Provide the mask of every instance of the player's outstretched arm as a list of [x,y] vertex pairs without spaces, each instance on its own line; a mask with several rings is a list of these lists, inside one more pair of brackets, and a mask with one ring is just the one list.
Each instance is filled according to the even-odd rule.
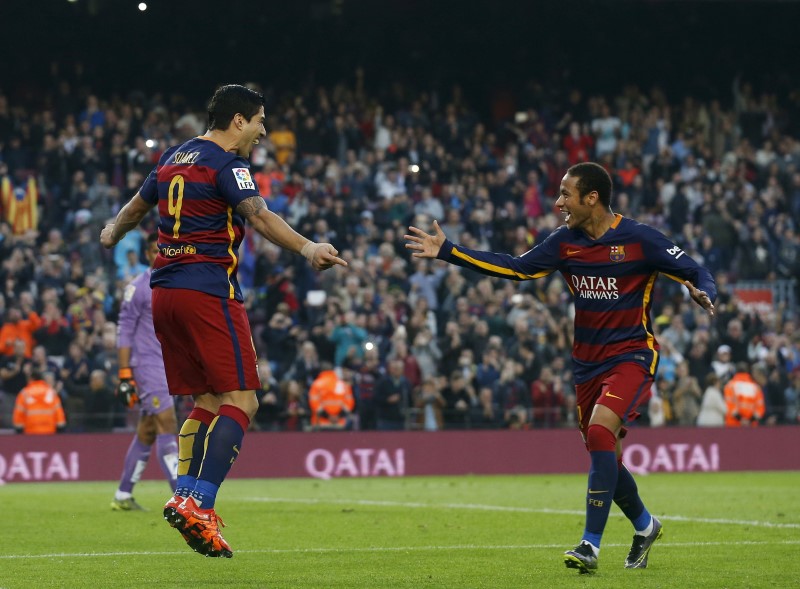
[[100,239],[101,244],[106,248],[110,248],[114,246],[132,229],[139,225],[144,216],[155,206],[144,200],[138,191],[130,201],[123,206],[120,210],[114,222],[108,224],[102,229]]
[[315,270],[320,271],[328,269],[336,265],[348,266],[347,262],[338,257],[338,251],[333,245],[326,243],[315,243],[302,236],[293,229],[279,216],[268,210],[261,195],[244,199],[237,207],[237,212],[244,217],[259,234],[279,246],[304,256]]
[[702,307],[713,317],[715,314],[715,309],[713,303],[707,293],[696,288],[689,280],[685,280],[684,284],[689,291],[691,297],[696,303]]
[[436,258],[442,246],[446,240],[446,236],[439,226],[438,221],[433,221],[434,234],[429,234],[413,226],[408,227],[411,234],[406,234],[403,238],[407,241],[406,248],[413,251],[412,257],[423,258]]

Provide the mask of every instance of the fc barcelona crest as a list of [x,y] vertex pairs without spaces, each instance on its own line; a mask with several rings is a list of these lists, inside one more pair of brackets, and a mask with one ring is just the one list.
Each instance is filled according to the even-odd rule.
[[610,260],[614,262],[622,262],[625,258],[625,245],[619,245],[617,246],[610,246]]

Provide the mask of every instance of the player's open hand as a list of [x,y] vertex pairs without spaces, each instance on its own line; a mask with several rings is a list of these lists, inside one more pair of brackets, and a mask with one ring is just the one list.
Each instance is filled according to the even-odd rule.
[[413,226],[408,227],[411,234],[404,235],[404,239],[408,242],[405,245],[407,249],[413,250],[412,257],[423,258],[436,258],[446,238],[437,221],[433,221],[434,234],[429,234]]
[[691,298],[702,307],[713,317],[715,314],[715,308],[707,293],[698,289],[689,281],[685,279],[684,284],[689,291]]
[[306,256],[312,267],[317,271],[321,271],[326,270],[336,265],[349,266],[346,261],[338,257],[338,251],[335,247],[328,243],[314,243]]

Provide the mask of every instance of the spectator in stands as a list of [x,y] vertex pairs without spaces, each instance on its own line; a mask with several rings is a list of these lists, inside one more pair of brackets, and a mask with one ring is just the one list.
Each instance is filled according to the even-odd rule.
[[[59,370],[58,364],[48,356],[46,347],[42,345],[37,345],[33,350],[32,356],[29,364],[31,372],[36,371],[40,374],[45,375],[49,374],[53,375],[57,375]],[[60,381],[54,379],[56,392],[61,393],[61,389],[63,385]]]
[[698,426],[711,427],[722,427],[725,423],[725,419],[727,411],[727,406],[721,388],[721,382],[719,377],[716,373],[712,372],[705,377],[705,389],[702,397],[701,404],[696,423]]
[[299,354],[286,375],[286,380],[295,380],[307,389],[317,377],[321,369],[316,347],[312,341],[305,341],[300,347]]
[[504,421],[509,428],[514,420],[517,426],[527,425],[530,420],[531,397],[528,386],[519,376],[522,370],[521,364],[512,359],[506,359],[503,364],[498,383],[496,395],[503,413]]
[[695,425],[700,409],[703,393],[697,380],[694,376],[689,373],[689,369],[687,361],[683,361],[677,365],[675,382],[672,392],[672,405],[673,417],[677,425],[690,426]]
[[255,420],[254,425],[257,425],[257,429],[264,431],[279,431],[281,428],[281,423],[284,413],[283,396],[279,390],[278,381],[274,378],[269,362],[264,359],[258,359],[258,370],[259,380],[261,384],[261,390],[257,392],[259,400],[259,406],[255,416]]
[[61,308],[57,300],[50,302],[46,302],[41,316],[42,322],[41,327],[34,332],[34,336],[37,342],[43,346],[53,356],[65,356],[69,343],[73,337],[73,332],[67,320],[63,315]]
[[0,379],[2,379],[2,388],[6,393],[16,396],[22,388],[26,386],[28,379],[26,372],[26,366],[29,370],[29,362],[25,355],[25,344],[23,340],[17,338],[14,342],[12,355],[3,358],[3,364],[0,368]]
[[784,392],[785,406],[785,412],[781,423],[789,424],[800,424],[800,368],[795,368],[790,374],[789,384]]
[[749,362],[748,350],[749,338],[742,322],[739,318],[735,318],[728,321],[725,333],[721,336],[720,340],[722,344],[728,347],[730,354],[730,361],[737,365],[741,362]]
[[27,304],[23,303],[24,308],[15,305],[8,308],[6,320],[0,328],[0,355],[9,356],[14,356],[15,342],[20,339],[24,344],[24,356],[30,359],[35,342],[34,334],[42,325],[41,317]]
[[375,386],[375,401],[378,430],[401,430],[405,428],[407,413],[413,402],[413,393],[411,384],[404,374],[405,365],[402,359],[389,360],[387,374],[379,380]]
[[669,340],[673,348],[682,355],[684,356],[688,353],[692,338],[692,334],[685,326],[683,318],[680,314],[676,314],[671,319],[669,327],[660,334],[659,341]]
[[473,386],[462,370],[456,370],[451,373],[448,385],[441,391],[445,402],[444,411],[444,421],[446,429],[463,429],[468,427],[471,410],[478,405],[478,398]]
[[478,394],[478,402],[477,406],[473,407],[470,418],[470,427],[481,429],[495,429],[503,427],[505,423],[503,413],[496,398],[493,388],[489,386],[484,386],[479,389]]
[[329,340],[334,343],[336,347],[334,362],[336,366],[342,366],[347,358],[363,358],[365,348],[364,347],[368,340],[367,331],[357,322],[358,316],[354,311],[348,310],[339,318],[339,324],[334,328]]
[[377,383],[383,377],[383,370],[380,364],[378,348],[373,345],[370,349],[369,345],[365,352],[364,361],[354,367],[354,393],[356,401],[356,409],[358,417],[358,429],[365,430],[374,430],[377,426],[377,412],[375,395]]
[[434,337],[429,327],[425,324],[416,335],[412,346],[410,350],[410,357],[414,358],[418,366],[422,381],[428,378],[432,378],[437,376],[439,371],[438,366],[442,354]]
[[96,369],[91,371],[89,376],[87,390],[82,399],[83,403],[82,430],[89,432],[108,432],[115,426],[116,418],[119,413],[119,400],[115,398],[114,391],[108,374],[104,370]]
[[[87,396],[91,370],[90,361],[87,352],[76,340],[69,345],[68,352],[61,369],[60,377],[65,386],[65,393],[69,400],[81,400]],[[71,413],[72,409],[68,400],[68,409]]]
[[560,374],[554,374],[551,366],[542,366],[539,378],[531,384],[532,425],[537,428],[548,428],[557,427],[562,423],[565,410],[565,401],[562,380]]
[[412,392],[416,391],[421,383],[422,379],[422,373],[418,361],[410,352],[406,339],[406,331],[405,329],[396,331],[392,339],[392,347],[387,356],[387,361],[399,360],[403,366],[403,373],[411,388]]
[[414,406],[417,410],[416,423],[417,427],[425,431],[437,431],[442,429],[444,424],[442,411],[445,405],[445,401],[439,389],[440,385],[437,378],[431,377],[427,377],[423,379],[419,392],[415,395]]
[[262,338],[269,353],[269,361],[272,371],[277,374],[285,374],[295,360],[297,352],[297,337],[299,329],[288,314],[289,306],[282,302],[279,307],[283,306],[282,310],[277,310],[271,317],[267,326],[262,332]]
[[722,383],[726,383],[736,372],[736,366],[731,360],[731,347],[725,343],[717,347],[716,358],[710,363],[715,375],[719,378]]
[[284,418],[283,427],[285,431],[303,431],[307,428],[308,424],[309,413],[307,401],[298,381],[294,380],[283,380],[280,385],[285,409],[283,416]]

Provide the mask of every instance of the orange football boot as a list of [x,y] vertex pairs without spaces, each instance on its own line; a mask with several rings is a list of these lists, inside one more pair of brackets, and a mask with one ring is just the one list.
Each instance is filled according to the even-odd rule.
[[178,508],[186,498],[179,495],[174,495],[165,505],[163,511],[164,519],[168,522],[170,526],[178,530],[190,548],[203,555],[207,555],[207,550],[203,541],[192,534],[184,530],[185,519],[177,513]]
[[[214,509],[201,509],[190,496],[177,506],[166,504],[165,509],[165,519],[183,535],[189,545],[199,553],[209,557],[218,557],[231,558],[233,554],[232,549],[218,530],[225,525],[221,518],[217,515]],[[169,506],[170,514],[166,514]]]

